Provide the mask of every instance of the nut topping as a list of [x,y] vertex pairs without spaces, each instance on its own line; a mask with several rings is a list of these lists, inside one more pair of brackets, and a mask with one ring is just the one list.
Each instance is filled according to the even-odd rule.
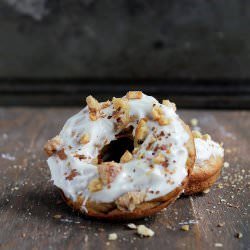
[[92,192],[96,192],[102,190],[102,186],[103,186],[101,181],[100,178],[96,178],[92,180],[91,180],[88,186],[89,191]]
[[133,159],[133,156],[127,149],[124,154],[122,156],[120,160],[120,163],[124,163],[128,162]]
[[126,95],[127,98],[130,99],[141,99],[142,97],[142,92],[140,91],[129,91]]

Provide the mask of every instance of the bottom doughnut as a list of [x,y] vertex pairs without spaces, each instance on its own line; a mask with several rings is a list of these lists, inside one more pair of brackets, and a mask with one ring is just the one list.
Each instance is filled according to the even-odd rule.
[[223,164],[223,160],[224,152],[223,148],[217,143],[212,140],[208,135],[203,136],[195,131],[194,135],[195,139],[194,138],[196,149],[196,159],[194,167],[192,172],[189,178],[189,181],[184,193],[186,195],[190,195],[202,192],[207,189],[211,187],[216,181],[219,178]]
[[[86,206],[87,212],[82,210],[82,199],[76,202],[74,202],[65,196],[61,189],[60,192],[63,198],[67,205],[71,207],[75,210],[82,213],[88,217],[92,217],[97,219],[118,220],[123,220],[138,219],[155,214],[168,206],[176,200],[180,195],[183,191],[183,187],[178,187],[167,195],[151,201],[142,203],[138,205],[133,211],[124,211],[120,210],[116,207],[115,203],[98,203],[87,201]],[[183,183],[184,186],[188,183]]]

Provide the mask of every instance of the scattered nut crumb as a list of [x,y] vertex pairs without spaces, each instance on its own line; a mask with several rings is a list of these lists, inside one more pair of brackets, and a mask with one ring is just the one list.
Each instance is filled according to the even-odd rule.
[[127,149],[124,154],[122,156],[120,160],[120,163],[124,163],[128,162],[133,159],[133,156]]
[[210,191],[209,187],[208,189],[206,189],[202,192],[205,194],[209,193]]
[[128,223],[130,224],[127,224],[127,227],[131,229],[136,229],[138,227],[134,224],[132,223]]
[[198,119],[194,118],[193,117],[190,121],[190,124],[193,126],[197,126],[198,124]]
[[224,168],[228,168],[230,165],[228,162],[224,162],[224,166],[223,164]]
[[112,241],[115,240],[117,240],[118,237],[116,233],[111,233],[110,235],[109,233],[108,239]]
[[140,236],[151,237],[154,235],[154,231],[153,231],[145,226],[146,225],[139,225],[137,228],[137,232]]
[[215,243],[214,246],[217,247],[223,247],[223,244],[221,243]]
[[225,224],[225,222],[222,222],[218,223],[217,227],[223,227]]
[[181,228],[181,230],[185,231],[189,231],[189,225],[185,224],[187,225],[183,225]]

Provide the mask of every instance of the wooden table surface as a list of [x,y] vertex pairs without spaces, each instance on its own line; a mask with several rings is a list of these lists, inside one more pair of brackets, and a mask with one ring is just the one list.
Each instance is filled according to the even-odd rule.
[[[222,176],[213,187],[209,193],[186,198],[182,197],[164,211],[155,216],[133,222],[137,224],[145,224],[156,232],[153,238],[141,238],[134,233],[136,232],[125,227],[126,223],[112,223],[88,219],[74,212],[63,203],[58,192],[51,182],[45,156],[42,149],[46,140],[59,132],[66,119],[79,109],[73,108],[64,109],[48,108],[0,108],[0,156],[1,160],[0,171],[0,249],[214,249],[218,247],[222,249],[250,249],[249,210],[250,190],[250,146],[250,111],[180,111],[181,116],[187,121],[194,117],[198,119],[202,130],[212,134],[214,139],[220,142],[223,141],[226,149],[225,160],[230,163],[230,167],[224,168]],[[116,241],[108,241],[108,235],[113,232],[117,233],[118,237]],[[190,231],[179,230],[183,224],[190,224]],[[221,228],[217,225],[221,223],[226,223]],[[243,238],[238,238],[236,234],[242,234]]]

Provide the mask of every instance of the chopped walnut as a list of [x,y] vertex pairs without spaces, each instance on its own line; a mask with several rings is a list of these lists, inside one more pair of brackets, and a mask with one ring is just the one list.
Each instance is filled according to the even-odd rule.
[[48,156],[50,156],[57,151],[62,143],[62,140],[61,139],[58,135],[56,136],[50,140],[47,140],[49,141],[45,144],[44,149]]
[[115,98],[115,96],[112,100],[113,105],[115,109],[115,111],[113,114],[113,118],[116,119],[117,123],[116,127],[120,129],[126,127],[126,125],[130,122],[129,111],[129,104],[127,99],[123,98]]
[[158,121],[159,125],[163,126],[164,125],[169,125],[171,123],[171,119],[167,118],[163,116],[161,116]]
[[128,162],[133,159],[133,156],[127,149],[124,154],[122,156],[120,160],[120,163],[124,163]]
[[100,165],[98,165],[98,171],[103,184],[106,185],[108,185],[113,182],[116,176],[120,173],[121,169],[121,167],[119,163],[113,162],[105,162]]
[[152,110],[152,113],[154,120],[158,120],[161,116],[163,113],[160,107],[158,106],[154,106]]
[[114,241],[112,240],[117,240],[118,237],[116,233],[113,233],[109,234],[109,235],[108,239]]
[[89,191],[92,192],[96,192],[101,190],[103,186],[102,183],[103,182],[99,179],[101,178],[96,178],[92,180],[91,180],[88,186]]
[[140,91],[129,91],[126,95],[127,98],[130,99],[141,99],[142,97],[142,92]]
[[93,121],[97,120],[99,116],[99,112],[101,108],[100,104],[99,103],[94,97],[90,95],[90,96],[87,97],[86,100],[89,110],[89,115],[91,120]]
[[137,127],[135,131],[135,141],[136,143],[135,142],[136,146],[139,141],[143,141],[146,137],[148,133],[147,120],[145,119],[141,119],[139,122]]
[[122,210],[126,210],[133,211],[136,207],[136,205],[138,205],[142,203],[145,200],[146,194],[142,192],[128,192],[120,197],[116,200],[116,204],[118,208],[118,209]]
[[127,99],[121,98],[117,98],[113,97],[112,102],[114,106],[114,107],[117,111],[117,109],[125,110],[129,109],[129,104]]
[[162,103],[163,105],[171,108],[175,111],[176,111],[176,107],[175,103],[171,102],[168,100],[163,100]]
[[165,115],[161,107],[159,106],[154,106],[152,110],[153,119],[156,121],[158,121],[159,125],[161,125],[161,126],[170,124],[171,120],[171,119],[165,117]]
[[165,162],[165,156],[163,154],[159,153],[153,160],[153,162],[157,164],[161,164],[161,163]]
[[192,131],[192,133],[195,139],[196,138],[200,138],[201,139],[202,138],[202,134],[198,131],[194,131],[196,130]]
[[199,122],[198,119],[194,118],[193,117],[190,121],[190,124],[195,127],[196,126],[197,126]]
[[181,229],[183,231],[189,231],[189,225],[186,224],[182,226]]
[[137,229],[137,227],[134,223],[130,223],[126,225],[128,226],[127,227],[130,229]]
[[139,225],[137,228],[137,232],[140,236],[151,237],[154,235],[154,231],[153,231],[144,225]]
[[111,104],[111,103],[108,99],[108,101],[101,103],[101,109],[104,109],[110,106]]
[[80,143],[83,144],[87,144],[90,140],[89,135],[88,134],[84,134],[80,139]]

